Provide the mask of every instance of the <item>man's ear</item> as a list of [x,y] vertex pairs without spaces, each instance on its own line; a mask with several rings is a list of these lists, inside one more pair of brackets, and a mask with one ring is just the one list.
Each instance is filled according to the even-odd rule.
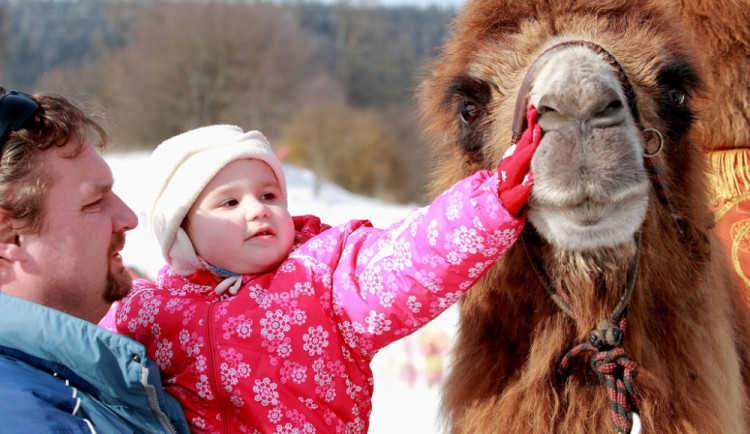
[[20,250],[20,235],[13,225],[13,220],[10,218],[5,210],[0,209],[0,257],[10,261],[15,261],[19,258]]

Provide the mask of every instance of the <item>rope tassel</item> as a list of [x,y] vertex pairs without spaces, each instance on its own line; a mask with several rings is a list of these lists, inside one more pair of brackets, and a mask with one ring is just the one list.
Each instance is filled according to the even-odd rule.
[[[585,343],[576,346],[565,354],[558,365],[556,373],[560,381],[564,380],[569,374],[573,362],[582,355],[592,353],[590,360],[590,366],[598,375],[599,379],[607,386],[611,419],[618,433],[630,433],[633,428],[633,414],[638,412],[640,404],[640,399],[635,391],[634,382],[638,375],[638,368],[637,363],[628,357],[622,346],[612,347],[608,345],[595,346],[591,343]],[[619,327],[624,331],[626,323],[624,314]]]

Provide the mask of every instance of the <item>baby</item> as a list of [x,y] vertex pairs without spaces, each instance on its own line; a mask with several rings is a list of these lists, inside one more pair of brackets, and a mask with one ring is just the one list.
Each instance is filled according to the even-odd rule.
[[180,401],[193,432],[326,432],[366,433],[368,428],[373,384],[370,362],[378,350],[420,328],[458,300],[516,240],[525,221],[523,208],[531,190],[530,161],[541,134],[532,108],[529,115],[530,127],[512,155],[502,160],[499,171],[504,177],[482,170],[455,185],[428,206],[414,211],[386,229],[376,229],[366,220],[353,221],[331,228],[312,216],[290,217],[283,170],[265,138],[258,131],[244,132],[236,126],[218,125],[191,130],[163,142],[151,156],[156,193],[148,217],[168,265],[161,270],[155,283],[136,279],[133,290],[116,313],[116,329],[144,343],[161,370],[165,389]]

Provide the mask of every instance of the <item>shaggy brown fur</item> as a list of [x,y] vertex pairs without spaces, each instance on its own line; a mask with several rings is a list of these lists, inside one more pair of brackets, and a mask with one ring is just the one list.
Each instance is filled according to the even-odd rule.
[[750,148],[750,2],[746,0],[690,0],[677,2],[677,11],[683,22],[682,29],[689,29],[698,49],[697,54],[705,58],[708,71],[706,75],[707,92],[702,99],[696,101],[696,110],[700,113],[695,126],[695,141],[705,150],[733,148]]
[[[623,0],[470,0],[455,22],[452,35],[420,87],[420,102],[437,158],[433,188],[438,193],[477,169],[493,169],[510,142],[514,103],[525,72],[540,53],[558,41],[583,39],[595,42],[613,54],[633,82],[644,125],[657,127],[665,136],[665,150],[656,159],[675,206],[694,235],[701,236],[712,223],[705,173],[705,162],[695,141],[690,112],[674,116],[669,111],[670,86],[679,84],[688,95],[688,111],[701,95],[702,60],[684,26],[662,2]],[[586,363],[580,361],[564,383],[557,384],[553,370],[566,351],[585,340],[598,321],[612,311],[622,292],[604,290],[601,281],[622,282],[633,248],[619,247],[581,254],[545,248],[544,264],[559,287],[567,288],[578,315],[577,322],[563,314],[542,288],[519,241],[462,301],[459,332],[452,368],[443,391],[444,416],[454,432],[583,433],[613,432],[605,387]],[[647,217],[643,226],[639,272],[631,303],[624,347],[641,371],[634,384],[642,400],[640,413],[646,433],[743,433],[750,427],[750,331],[748,305],[727,267],[723,252],[709,230],[706,251],[690,252],[671,228],[669,218],[652,191]],[[481,110],[480,118],[470,126],[463,125],[459,114],[469,106]],[[711,8],[717,3],[702,1]]]

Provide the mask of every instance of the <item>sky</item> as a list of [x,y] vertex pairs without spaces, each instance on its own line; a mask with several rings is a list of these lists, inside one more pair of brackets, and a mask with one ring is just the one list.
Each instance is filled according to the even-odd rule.
[[[388,346],[377,354],[372,364],[375,381],[371,419],[369,434],[433,434],[441,432],[438,422],[439,386],[447,364],[447,355],[452,343],[458,318],[457,309],[452,307],[419,331]],[[324,222],[334,225],[353,219],[369,218],[375,227],[384,227],[404,217],[415,205],[394,204],[356,195],[330,183],[324,185],[317,197],[313,192],[314,176],[311,171],[284,164],[289,199],[289,210],[292,215],[311,214],[319,216]],[[125,247],[121,253],[124,263],[153,278],[164,263],[158,245],[150,234],[145,213],[146,205],[143,192],[149,189],[144,180],[143,171],[150,152],[136,152],[125,154],[113,154],[105,153],[104,157],[111,167],[115,179],[114,190],[137,214],[140,222],[136,228],[128,232]]]

